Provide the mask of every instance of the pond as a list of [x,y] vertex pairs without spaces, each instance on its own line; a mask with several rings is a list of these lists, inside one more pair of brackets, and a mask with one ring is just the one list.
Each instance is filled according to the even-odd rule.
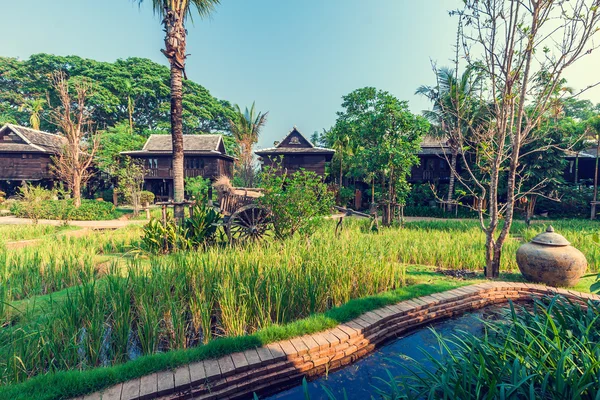
[[[483,320],[487,321],[500,319],[508,310],[508,305],[502,306],[490,306],[480,310],[464,314],[460,316],[429,324],[396,339],[381,347],[355,363],[316,379],[308,382],[308,390],[312,400],[328,398],[324,386],[334,394],[336,399],[344,399],[344,389],[348,399],[360,399],[379,398],[377,388],[384,389],[389,378],[388,371],[395,377],[408,374],[412,363],[409,359],[424,360],[423,350],[429,352],[439,359],[441,355],[437,339],[429,328],[433,328],[445,338],[461,332],[466,332],[478,335],[483,333]],[[305,399],[302,384],[266,398],[270,400],[281,399],[289,400],[296,399]],[[431,363],[423,363],[427,366],[432,367]]]

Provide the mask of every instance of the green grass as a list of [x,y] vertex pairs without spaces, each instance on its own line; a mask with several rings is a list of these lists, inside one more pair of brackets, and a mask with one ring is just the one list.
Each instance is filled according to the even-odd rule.
[[32,225],[0,225],[0,242],[5,242],[25,240],[38,239],[44,237],[51,236],[68,231],[79,229],[79,228],[71,226]]
[[216,339],[205,345],[186,350],[181,350],[144,356],[124,364],[106,368],[100,368],[84,371],[65,371],[38,376],[19,384],[0,387],[0,398],[23,399],[64,399],[96,391],[116,383],[142,376],[154,372],[176,367],[188,363],[261,346],[273,342],[320,331],[334,327],[340,323],[348,321],[368,311],[411,298],[423,296],[478,282],[481,280],[463,281],[442,277],[424,268],[414,268],[415,277],[421,282],[400,289],[352,300],[341,306],[333,308],[324,313],[317,313],[303,319],[282,325],[274,325],[261,329],[250,335]]
[[[327,221],[309,240],[301,237],[234,248],[219,245],[202,252],[145,259],[133,258],[129,250],[139,242],[140,227],[135,227],[78,238],[47,240],[31,248],[0,253],[0,287],[11,287],[10,292],[0,290],[5,305],[0,311],[0,378],[5,386],[0,388],[0,398],[64,398],[94,391],[112,384],[166,368],[328,328],[384,305],[481,281],[475,280],[460,281],[435,273],[435,268],[480,271],[483,266],[483,236],[475,221],[441,221],[408,223],[405,228],[381,229],[379,233],[369,233],[367,221],[347,220],[339,237],[334,237],[334,221]],[[591,236],[600,225],[586,221],[559,221],[554,227],[586,254],[592,270],[596,270],[600,257]],[[530,227],[516,223],[504,254],[502,280],[522,280],[513,259],[519,244],[545,229],[543,224]],[[129,359],[126,349],[131,332],[139,342],[142,356],[133,360]],[[585,292],[594,279],[590,277],[581,281],[576,289]],[[107,325],[111,328],[108,347],[102,350]],[[105,362],[112,366],[100,368]]]

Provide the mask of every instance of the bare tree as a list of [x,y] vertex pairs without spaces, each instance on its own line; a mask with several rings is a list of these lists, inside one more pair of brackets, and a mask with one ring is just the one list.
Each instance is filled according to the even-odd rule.
[[[461,45],[464,57],[470,65],[479,64],[487,78],[487,92],[481,93],[481,103],[490,108],[486,120],[470,127],[470,138],[465,137],[462,129],[453,130],[452,138],[458,145],[466,175],[457,177],[475,199],[474,208],[478,211],[480,225],[486,236],[486,277],[493,278],[499,275],[502,249],[511,229],[515,205],[524,197],[536,192],[539,186],[524,190],[522,185],[526,175],[520,161],[525,154],[521,151],[524,145],[532,142],[541,130],[536,129],[548,115],[551,105],[551,98],[560,84],[564,71],[582,57],[596,48],[591,39],[598,31],[600,15],[600,0],[465,0],[464,8],[456,12],[462,25]],[[470,121],[458,121],[466,125]]]
[[79,207],[81,203],[81,189],[93,175],[91,168],[98,145],[97,136],[93,133],[91,111],[86,105],[86,101],[91,92],[91,84],[85,81],[70,82],[63,71],[53,73],[51,77],[53,86],[58,96],[60,104],[52,108],[50,112],[51,119],[59,128],[66,139],[65,144],[58,155],[53,158],[52,171],[58,178],[66,184],[72,193],[75,207]]

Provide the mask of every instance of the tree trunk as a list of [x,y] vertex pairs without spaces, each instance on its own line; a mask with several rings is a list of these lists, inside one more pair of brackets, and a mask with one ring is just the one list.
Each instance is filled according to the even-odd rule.
[[600,133],[597,138],[597,153],[595,163],[594,183],[594,187],[593,200],[591,206],[591,220],[595,220],[596,218],[596,206],[598,190],[598,174],[599,160],[599,156],[598,152],[600,152]]
[[576,153],[575,164],[575,173],[574,182],[577,187],[578,187],[578,183],[579,167],[579,156],[580,152],[578,152]]
[[73,179],[73,188],[72,188],[74,204],[75,208],[76,208],[80,207],[81,203],[81,177],[79,174],[75,174],[75,175]]
[[[171,65],[171,129],[173,149],[173,177],[174,199],[175,204],[184,202],[184,158],[183,137],[182,114],[182,70],[175,65]],[[174,216],[177,221],[182,222],[184,217],[184,209],[183,205],[175,205],[174,210]]]
[[452,211],[453,206],[451,203],[453,198],[453,194],[455,183],[455,173],[457,161],[457,152],[454,148],[452,151],[451,158],[451,172],[449,180],[449,185],[447,199],[448,211]]
[[532,195],[530,201],[527,203],[526,208],[526,221],[525,221],[528,227],[529,227],[534,214],[536,202],[538,196],[536,195]]

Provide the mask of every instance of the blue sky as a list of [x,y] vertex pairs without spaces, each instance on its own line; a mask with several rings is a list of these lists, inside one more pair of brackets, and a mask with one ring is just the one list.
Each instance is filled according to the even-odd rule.
[[[389,91],[402,100],[408,100],[413,113],[428,107],[428,103],[413,93],[419,85],[433,83],[431,59],[442,65],[450,64],[455,38],[456,21],[448,15],[448,10],[457,7],[461,1],[455,0],[224,0],[210,19],[188,22],[189,33],[187,71],[188,77],[209,89],[214,96],[245,106],[255,101],[258,109],[271,112],[258,146],[266,147],[283,137],[294,124],[307,135],[331,126],[340,107],[342,96],[357,88],[371,86]],[[166,65],[166,60],[160,52],[163,35],[159,19],[153,15],[151,5],[148,1],[140,7],[128,0],[32,0],[3,2],[3,34],[0,40],[0,55],[25,58],[32,54],[42,52],[64,55],[74,55],[106,61],[133,56],[149,58]],[[566,74],[571,86],[581,88],[600,79],[600,52],[596,52]],[[583,97],[600,103],[600,87],[586,93]]]

